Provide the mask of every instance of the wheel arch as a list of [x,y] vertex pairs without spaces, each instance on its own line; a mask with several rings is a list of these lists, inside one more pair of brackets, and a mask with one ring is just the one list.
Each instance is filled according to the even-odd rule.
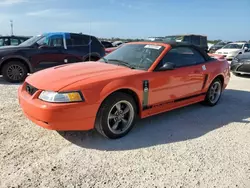
[[221,82],[223,87],[224,83],[224,80],[225,82],[224,77],[224,76],[220,74],[221,75],[217,75],[212,81],[217,80],[215,79],[219,79]]
[[100,108],[104,101],[110,96],[116,93],[120,93],[118,92],[124,93],[132,97],[136,105],[137,110],[137,114],[140,115],[141,111],[140,108],[141,110],[141,104],[140,99],[138,93],[134,90],[130,88],[128,88],[124,87],[126,88],[121,88],[114,90],[113,91],[108,93],[108,94],[104,96],[102,100],[98,109],[98,112]]
[[30,62],[25,58],[18,56],[13,56],[11,57],[5,58],[1,61],[0,66],[0,74],[2,71],[2,69],[5,64],[12,61],[18,61],[22,63],[27,67],[28,73],[32,73],[33,71],[33,69]]
[[83,57],[83,61],[86,61],[91,57],[97,60],[99,60],[101,57],[99,53],[93,52],[94,53],[89,53],[84,56]]

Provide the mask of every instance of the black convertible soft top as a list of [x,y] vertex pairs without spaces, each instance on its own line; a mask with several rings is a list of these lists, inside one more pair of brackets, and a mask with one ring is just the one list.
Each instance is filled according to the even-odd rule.
[[190,47],[195,49],[200,52],[207,62],[208,61],[212,59],[209,55],[208,55],[206,51],[198,46],[192,44],[187,42],[183,42],[169,41],[165,42],[167,41],[149,41],[147,42],[159,43],[168,44],[172,47]]

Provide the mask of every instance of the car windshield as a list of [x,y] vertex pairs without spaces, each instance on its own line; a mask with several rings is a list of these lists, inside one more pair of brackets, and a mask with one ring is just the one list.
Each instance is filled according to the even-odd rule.
[[223,49],[242,49],[243,45],[244,44],[228,44],[224,46]]
[[100,61],[112,64],[115,64],[129,67],[130,68],[145,70],[148,70],[155,61],[160,55],[163,51],[165,47],[164,47],[160,45],[142,44],[124,44],[124,45],[111,53],[107,55],[102,59]]
[[36,35],[38,36],[34,36],[29,39],[25,41],[18,45],[21,46],[30,46],[34,44],[42,38],[45,36],[42,35]]
[[219,43],[215,44],[215,46],[223,46],[227,44],[228,43],[222,42],[217,42]]

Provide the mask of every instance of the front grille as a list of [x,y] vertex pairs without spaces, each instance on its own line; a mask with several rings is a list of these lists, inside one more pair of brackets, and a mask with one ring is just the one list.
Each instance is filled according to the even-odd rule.
[[250,73],[250,64],[243,64],[237,68],[237,71],[242,72]]
[[30,93],[28,94],[33,95],[38,89],[34,87],[27,83],[26,85],[26,89],[25,87],[27,93]]

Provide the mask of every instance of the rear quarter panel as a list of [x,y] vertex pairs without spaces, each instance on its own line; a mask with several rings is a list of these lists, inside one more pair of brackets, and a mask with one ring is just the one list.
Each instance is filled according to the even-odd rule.
[[213,59],[205,64],[206,68],[205,74],[207,75],[207,79],[203,92],[206,92],[208,89],[210,85],[217,76],[223,76],[224,80],[223,90],[224,89],[225,89],[229,82],[230,78],[230,67],[228,61],[224,59]]

